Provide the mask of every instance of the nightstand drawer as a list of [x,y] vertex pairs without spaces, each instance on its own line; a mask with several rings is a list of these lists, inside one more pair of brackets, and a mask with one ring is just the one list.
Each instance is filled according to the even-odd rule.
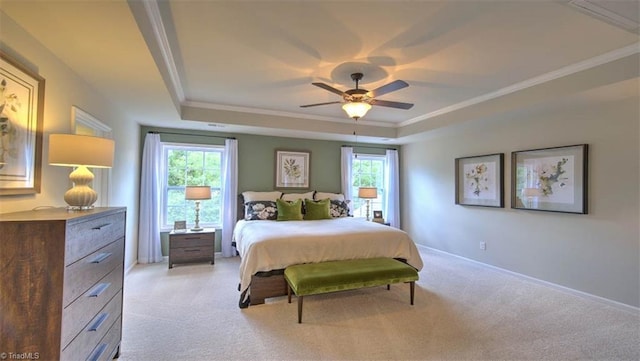
[[200,235],[186,234],[184,235],[171,235],[170,249],[171,248],[200,247],[205,246],[213,246],[214,239],[211,234]]
[[192,262],[211,261],[214,256],[214,249],[212,245],[208,246],[200,247],[194,247],[176,248],[172,250],[171,259],[172,262]]

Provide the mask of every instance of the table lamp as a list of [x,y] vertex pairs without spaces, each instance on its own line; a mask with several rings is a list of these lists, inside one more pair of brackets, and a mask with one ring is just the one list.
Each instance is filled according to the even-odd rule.
[[358,191],[358,197],[362,199],[366,199],[366,220],[369,221],[370,219],[370,200],[372,199],[376,199],[377,197],[377,188],[375,187],[360,187]]
[[195,224],[193,228],[190,229],[193,231],[202,231],[203,229],[199,224],[200,201],[203,200],[211,199],[211,188],[208,186],[187,186],[185,190],[185,200],[195,200]]
[[111,168],[113,164],[115,142],[111,139],[91,136],[70,134],[51,134],[49,137],[49,165],[75,167],[77,168],[69,174],[69,179],[75,185],[64,194],[64,200],[69,205],[68,210],[82,210],[91,209],[98,197],[96,192],[89,186],[95,177],[88,167],[99,168]]

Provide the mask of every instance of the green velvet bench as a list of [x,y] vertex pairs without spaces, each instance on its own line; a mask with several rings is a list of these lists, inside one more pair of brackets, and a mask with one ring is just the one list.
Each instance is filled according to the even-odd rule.
[[298,297],[298,323],[301,323],[302,315],[303,296],[327,293],[331,292],[386,285],[389,291],[391,283],[410,283],[410,304],[414,305],[414,297],[415,281],[419,279],[417,270],[411,266],[400,261],[390,258],[374,258],[370,259],[360,259],[333,261],[293,265],[285,268],[284,277],[288,284],[288,302],[291,303],[291,291]]

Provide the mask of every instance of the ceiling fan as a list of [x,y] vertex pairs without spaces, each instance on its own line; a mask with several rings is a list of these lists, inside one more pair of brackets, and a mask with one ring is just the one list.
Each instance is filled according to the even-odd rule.
[[363,73],[352,73],[351,78],[356,84],[355,89],[351,89],[344,92],[325,83],[315,82],[311,84],[339,95],[343,97],[343,101],[337,101],[304,105],[300,106],[303,108],[323,105],[343,103],[342,109],[353,119],[357,120],[366,114],[372,105],[382,106],[401,109],[410,109],[414,105],[409,103],[382,100],[376,99],[376,97],[410,86],[405,81],[399,80],[394,81],[371,91],[359,88],[359,82],[363,77]]

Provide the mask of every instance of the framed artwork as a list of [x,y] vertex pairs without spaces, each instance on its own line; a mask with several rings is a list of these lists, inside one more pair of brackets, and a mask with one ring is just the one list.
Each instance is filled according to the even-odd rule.
[[175,221],[174,224],[174,231],[177,232],[186,232],[186,221],[182,220],[184,221]]
[[569,213],[587,214],[587,191],[588,145],[583,143],[577,145],[512,152],[511,207],[515,209],[523,209]]
[[381,218],[379,219],[383,218],[383,212],[380,210],[374,210],[373,213],[373,217],[376,218]]
[[44,92],[45,80],[41,77],[4,53],[0,51],[0,195],[14,195],[40,193],[41,179],[42,144]]
[[500,208],[504,207],[504,181],[503,183],[504,172],[503,167],[504,157],[503,153],[455,158],[455,204],[473,206],[492,207],[496,207]]
[[285,188],[289,189],[294,188],[304,189],[309,188],[310,152],[302,151],[276,150],[275,188]]

